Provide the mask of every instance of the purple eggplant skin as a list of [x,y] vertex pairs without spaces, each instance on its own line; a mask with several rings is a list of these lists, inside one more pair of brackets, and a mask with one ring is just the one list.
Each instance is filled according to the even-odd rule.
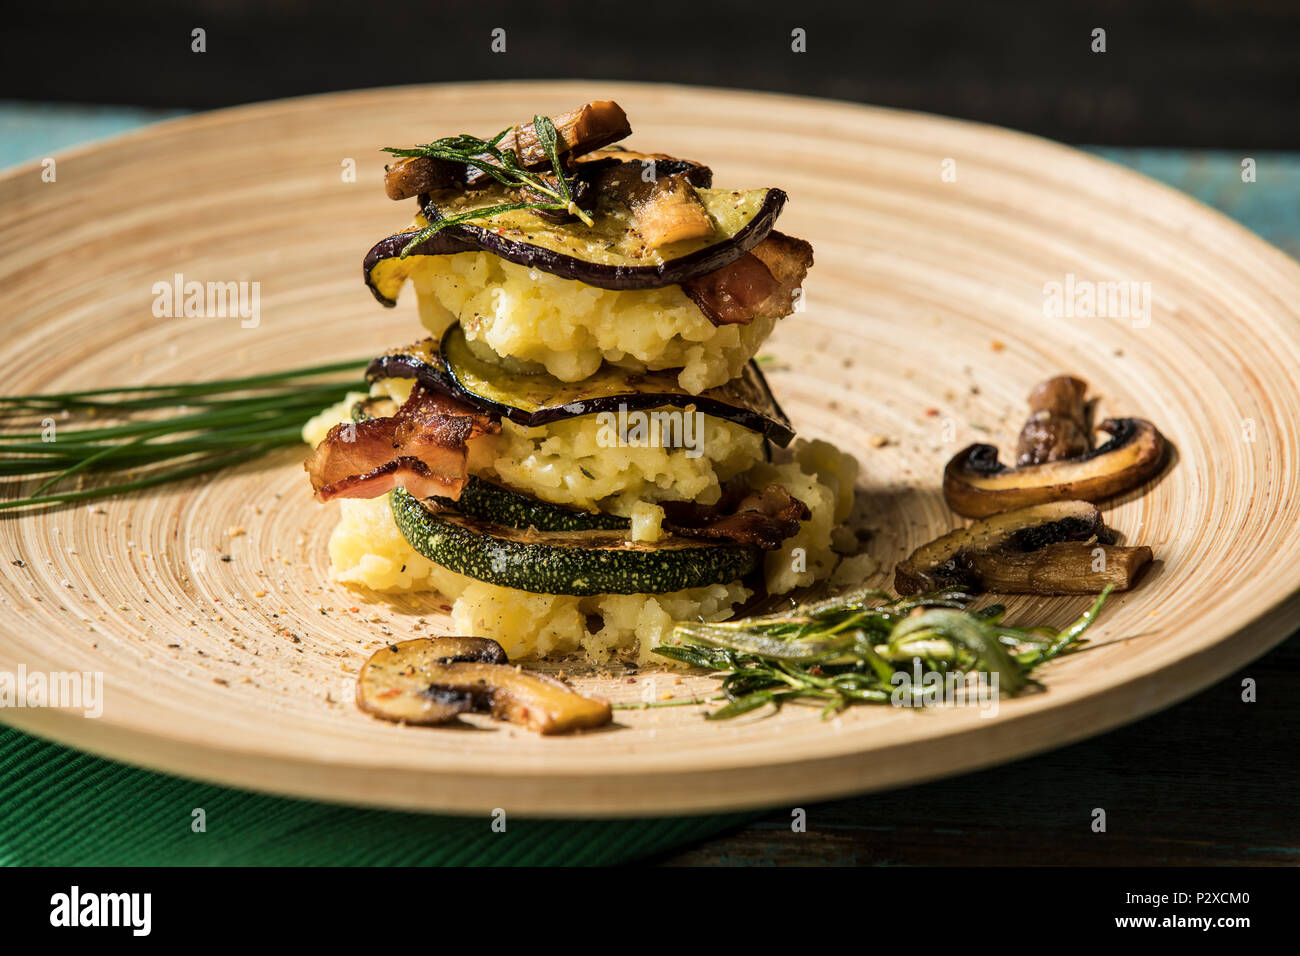
[[693,395],[685,393],[628,393],[566,403],[530,412],[486,399],[461,387],[441,355],[431,351],[418,354],[397,350],[371,360],[366,370],[367,379],[373,381],[384,378],[413,378],[423,385],[463,402],[485,413],[498,416],[530,428],[553,422],[602,412],[635,411],[666,407],[692,407],[704,414],[731,422],[758,433],[781,447],[787,447],[796,435],[793,425],[779,405],[756,362],[750,362],[744,375],[769,405],[768,413],[726,402],[709,394]]
[[[769,234],[783,209],[788,195],[782,190],[771,187],[755,217],[734,236],[686,255],[656,265],[638,266],[608,265],[593,263],[526,243],[506,238],[473,223],[461,223],[446,230],[505,260],[563,278],[576,280],[598,288],[618,291],[659,288],[677,284],[720,269],[740,259]],[[435,205],[421,196],[425,218],[432,223],[440,217]]]
[[[651,154],[630,154],[626,157],[620,157],[617,151],[610,151],[609,155],[594,159],[588,158],[579,162],[576,167],[577,175],[593,177],[612,164],[627,162],[638,162],[654,160],[656,177],[680,176],[693,186],[699,188],[711,188],[713,183],[713,174],[711,168],[702,164],[689,160]],[[422,199],[421,206],[427,204],[427,193]]]
[[[365,374],[368,381],[373,382],[386,378],[414,378],[421,384],[450,397],[465,401],[466,395],[448,369],[446,363],[437,349],[412,347],[405,349],[396,349],[374,358],[367,366]],[[477,408],[482,404],[476,397],[467,402]],[[432,347],[433,339],[425,339],[420,345],[427,343]]]
[[[675,285],[720,269],[738,260],[769,235],[787,200],[785,191],[770,187],[756,216],[733,237],[657,265],[631,266],[594,263],[505,237],[470,222],[444,228],[411,251],[411,257],[454,254],[469,251],[483,250],[511,262],[600,288],[617,291],[659,288]],[[386,237],[370,249],[363,260],[363,278],[375,297],[384,307],[395,307],[397,298],[385,295],[374,282],[372,271],[381,260],[396,257],[417,233],[417,229]],[[681,168],[681,173],[693,184],[712,180],[709,168],[674,159],[672,169]],[[432,223],[441,215],[426,194],[419,199],[425,218]]]
[[[376,285],[372,274],[375,267],[380,261],[399,257],[403,249],[417,233],[413,230],[393,235],[379,241],[367,253],[363,260],[363,280],[379,303],[388,308],[396,307],[396,297],[388,298]],[[478,250],[478,246],[447,229],[437,232],[412,250],[411,257],[445,255]]]

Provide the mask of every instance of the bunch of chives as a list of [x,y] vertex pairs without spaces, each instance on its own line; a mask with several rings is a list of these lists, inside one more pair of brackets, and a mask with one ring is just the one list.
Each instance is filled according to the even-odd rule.
[[[0,480],[8,491],[27,480],[41,479],[30,493],[0,501],[0,510],[91,500],[167,483],[218,470],[299,441],[303,425],[324,407],[342,400],[349,391],[365,390],[364,361],[351,361],[211,382],[86,390],[38,395],[0,396],[0,425],[17,418],[43,425],[37,430],[0,430]],[[116,473],[126,479],[69,490],[69,480],[97,473]],[[64,416],[84,419],[92,416],[114,422],[106,425],[62,427]]]

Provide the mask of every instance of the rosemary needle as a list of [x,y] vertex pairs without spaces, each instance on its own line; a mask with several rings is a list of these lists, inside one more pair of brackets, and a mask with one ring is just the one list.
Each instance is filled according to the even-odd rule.
[[653,652],[677,662],[712,671],[721,681],[725,705],[706,716],[710,720],[726,719],[793,701],[820,702],[824,719],[854,704],[899,702],[916,707],[933,702],[929,687],[913,685],[914,674],[997,677],[997,691],[1014,694],[1030,682],[1034,669],[1059,656],[1079,650],[1084,642],[1084,632],[1094,623],[1112,589],[1108,586],[1076,621],[1060,632],[1045,626],[1011,627],[1001,621],[1006,609],[998,605],[973,611],[973,595],[945,591],[898,599],[867,587],[785,612],[721,623],[679,623],[674,630],[675,644],[659,645]]
[[469,221],[485,219],[506,212],[525,210],[563,210],[577,217],[588,227],[593,225],[592,218],[574,201],[569,179],[565,176],[559,150],[557,130],[549,116],[534,116],[533,125],[551,166],[553,184],[541,175],[524,167],[513,149],[502,149],[500,144],[511,129],[504,130],[489,140],[483,140],[468,134],[446,137],[424,145],[404,148],[384,147],[384,151],[399,157],[424,157],[460,164],[477,169],[507,188],[528,189],[547,198],[539,201],[520,201],[486,206],[438,219],[420,230],[402,249],[399,257],[406,258],[418,246],[443,229]]

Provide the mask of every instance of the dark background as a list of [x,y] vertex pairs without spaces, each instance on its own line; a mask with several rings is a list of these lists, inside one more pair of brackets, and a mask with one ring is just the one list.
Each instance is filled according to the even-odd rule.
[[[785,91],[930,111],[996,123],[1077,144],[1300,149],[1300,4],[1292,0],[1110,0],[1106,2],[1035,0],[868,3],[762,0],[677,4],[662,0],[583,0],[376,3],[371,0],[237,0],[93,2],[64,0],[13,5],[4,16],[0,95],[16,99],[202,108],[342,89],[469,79],[570,78],[650,80]],[[507,29],[507,53],[489,52],[489,33],[497,26]],[[790,53],[790,30],[807,30],[808,53]],[[192,28],[207,30],[207,53],[190,52]],[[1089,51],[1094,27],[1107,30],[1107,53]]]

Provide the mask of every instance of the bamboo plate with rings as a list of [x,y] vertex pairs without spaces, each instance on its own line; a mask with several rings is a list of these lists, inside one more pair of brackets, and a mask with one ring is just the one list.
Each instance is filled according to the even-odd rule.
[[[279,794],[383,807],[564,816],[656,815],[781,805],[937,779],[1060,746],[1137,719],[1195,693],[1279,643],[1300,618],[1300,468],[1300,265],[1222,215],[1142,176],[1058,144],[991,126],[828,101],[674,86],[562,81],[381,89],[267,103],[184,118],[58,155],[53,183],[34,161],[0,175],[5,393],[218,378],[373,355],[419,336],[413,296],[390,312],[377,306],[359,277],[364,250],[405,222],[381,190],[385,146],[457,131],[492,132],[527,116],[606,97],[623,104],[636,130],[628,145],[705,160],[722,186],[781,186],[791,196],[780,229],[812,241],[817,260],[805,287],[805,310],[783,319],[769,344],[772,386],[802,436],[827,438],[858,457],[878,582],[915,546],[958,524],[938,493],[943,463],[969,441],[1013,445],[1030,385],[1060,371],[1086,378],[1107,414],[1136,414],[1156,422],[1177,449],[1177,463],[1145,491],[1102,506],[1109,523],[1158,559],[1136,590],[1113,597],[1090,636],[1096,648],[1045,666],[1042,691],[1002,701],[998,709],[858,707],[824,723],[815,708],[788,706],[777,715],[707,723],[696,706],[619,712],[611,729],[551,739],[495,723],[448,731],[386,724],[357,711],[350,682],[369,653],[426,619],[426,635],[451,627],[439,597],[392,600],[330,583],[325,545],[338,507],[312,501],[297,447],[205,477],[89,504],[0,517],[0,672],[102,672],[102,713],[93,719],[66,708],[4,708],[0,721],[76,748],[186,777]],[[153,287],[176,276],[260,283],[260,319],[155,317]],[[1044,305],[1053,283],[1134,283],[1129,315],[1089,317]],[[577,673],[575,684],[622,702],[713,683],[643,670],[633,677]],[[1008,618],[1062,625],[1077,616],[1086,598],[1012,598]]]

